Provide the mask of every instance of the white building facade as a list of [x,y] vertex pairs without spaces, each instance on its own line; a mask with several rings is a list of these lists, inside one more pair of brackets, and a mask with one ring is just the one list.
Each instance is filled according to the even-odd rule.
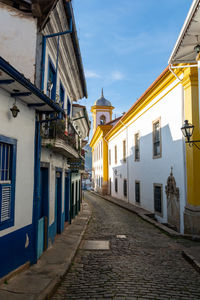
[[[185,168],[185,147],[180,128],[182,126],[184,117],[183,112],[184,107],[183,96],[183,88],[178,80],[174,80],[169,86],[160,93],[134,116],[125,125],[122,118],[118,123],[121,124],[121,128],[109,138],[112,131],[105,137],[108,141],[108,150],[110,159],[109,164],[109,179],[111,183],[111,195],[116,198],[122,199],[132,204],[137,205],[155,214],[156,218],[163,223],[168,223],[167,213],[168,207],[167,196],[165,190],[168,178],[172,172],[179,190],[180,220],[179,230],[183,233],[184,229],[184,225],[183,214],[186,201]],[[159,199],[155,199],[158,192]]]

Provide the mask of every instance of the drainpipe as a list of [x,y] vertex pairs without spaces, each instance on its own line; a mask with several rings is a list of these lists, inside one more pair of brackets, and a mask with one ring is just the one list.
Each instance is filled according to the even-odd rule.
[[128,156],[128,126],[122,122],[121,118],[119,121],[121,122],[124,127],[125,125],[126,131],[126,157],[127,173],[127,198],[129,204],[129,171]]
[[37,263],[37,254],[38,234],[38,205],[40,198],[40,167],[41,147],[41,142],[40,127],[40,123],[37,118],[36,116],[35,127],[35,151],[34,158],[35,156],[34,163],[34,189],[33,208],[33,230],[34,248],[33,253],[34,251],[33,258],[33,263]]
[[56,67],[56,87],[57,85],[57,80],[58,64],[59,48],[59,44],[60,36],[67,34],[73,33],[72,32],[73,27],[72,20],[72,15],[70,15],[69,30],[68,30],[61,32],[55,33],[47,35],[44,35],[43,38],[42,45],[43,43],[42,54],[42,73],[41,86],[41,90],[44,91],[44,84],[45,66],[46,48],[46,43],[47,39],[55,37],[58,37],[57,46],[57,50]]

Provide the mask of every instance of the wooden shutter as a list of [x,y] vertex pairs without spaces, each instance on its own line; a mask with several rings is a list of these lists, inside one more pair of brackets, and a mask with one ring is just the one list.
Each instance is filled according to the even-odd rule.
[[0,222],[3,222],[9,220],[11,215],[11,185],[7,185],[8,184],[4,185],[0,185]]

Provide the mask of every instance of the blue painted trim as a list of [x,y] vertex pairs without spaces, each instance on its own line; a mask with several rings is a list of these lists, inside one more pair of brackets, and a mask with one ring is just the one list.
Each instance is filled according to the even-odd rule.
[[[69,30],[48,35],[44,35],[42,41],[42,73],[41,88],[43,92],[44,90],[44,83],[45,71],[45,67],[46,49],[46,42],[48,38],[57,37],[58,37],[57,50],[57,61],[58,63],[59,45],[59,40],[60,36],[67,34],[71,34],[73,31],[73,24],[71,12],[70,7],[68,3],[65,4],[67,5],[70,17],[69,26]],[[56,75],[56,84],[57,82],[57,73]],[[57,66],[56,71],[58,68]]]
[[37,254],[38,234],[38,206],[40,194],[40,167],[41,147],[41,143],[40,128],[40,124],[36,119],[35,126],[35,151],[34,170],[34,189],[33,208],[33,228],[34,248],[34,253],[33,262],[36,263],[37,261]]
[[61,172],[63,172],[63,169],[59,167],[56,167],[55,170]]
[[69,30],[68,30],[61,32],[56,33],[44,36],[46,37],[44,38],[50,38],[59,36],[67,34],[72,33],[72,18],[70,18],[69,25]]
[[52,100],[40,90],[33,84],[28,80],[20,73],[3,59],[4,58],[0,57],[0,69],[7,73],[9,75],[14,79],[25,87],[31,92],[38,97],[48,105],[55,111],[64,115],[65,115],[65,111],[60,107]]
[[47,37],[43,36],[42,43],[42,72],[41,85],[41,89],[44,93],[44,80],[45,70],[45,66],[46,50],[46,38]]
[[57,82],[58,72],[58,68],[59,54],[60,39],[60,34],[57,39],[57,50],[56,65],[56,76],[55,80],[56,84],[55,82],[57,88]]
[[45,105],[45,103],[31,103],[26,105],[29,107],[41,107]]
[[[0,142],[10,144],[8,145],[12,145],[12,149],[11,156],[12,154],[11,161],[11,185],[10,183],[11,189],[11,204],[10,215],[10,219],[0,223],[0,230],[1,230],[5,229],[14,225],[15,207],[15,195],[16,177],[16,167],[17,149],[17,140],[3,135],[0,135]],[[5,184],[0,184],[1,186]],[[1,204],[1,200],[0,202]]]
[[48,87],[48,82],[50,71],[50,66],[51,66],[55,74],[54,76],[55,76],[53,83],[53,87],[52,92],[54,89],[54,92],[53,97],[51,94],[51,98],[55,103],[56,97],[56,87],[57,89],[56,84],[56,69],[52,60],[50,56],[48,56],[48,64],[47,79],[47,89]]
[[[5,235],[0,238],[0,247],[1,251],[0,260],[0,277],[2,277],[25,263],[29,261],[32,262],[33,256],[34,243],[33,234],[33,228],[32,224],[27,226],[26,226],[15,231]],[[25,248],[26,239],[26,235],[28,235],[29,241],[29,245]]]
[[25,93],[21,92],[23,93],[20,92],[18,93],[11,93],[10,96],[14,98],[17,97],[24,97],[29,96],[33,93],[29,92],[23,92]]
[[15,80],[9,79],[5,80],[7,79],[3,80],[0,80],[0,86],[2,84],[3,85],[7,85],[15,82]]

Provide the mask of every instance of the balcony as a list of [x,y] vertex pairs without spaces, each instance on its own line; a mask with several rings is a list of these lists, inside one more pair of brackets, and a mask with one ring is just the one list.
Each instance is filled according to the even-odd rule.
[[75,133],[66,131],[66,126],[65,121],[61,120],[56,120],[58,121],[53,121],[48,123],[44,123],[41,127],[42,147],[45,147],[57,153],[59,153],[67,157],[68,158],[76,158],[76,159],[80,157],[80,151],[76,145],[76,138]]

